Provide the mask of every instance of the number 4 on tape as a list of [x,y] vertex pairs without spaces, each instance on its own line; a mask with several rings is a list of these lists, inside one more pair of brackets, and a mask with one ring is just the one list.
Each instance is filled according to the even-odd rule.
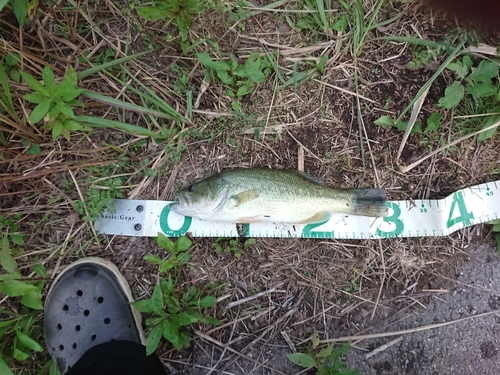
[[[459,223],[463,223],[464,227],[472,224],[471,220],[474,219],[474,213],[468,211],[464,200],[463,193],[461,191],[455,192],[452,197],[452,201],[449,213],[447,223],[446,221],[447,229]],[[458,216],[454,216],[456,209],[458,209]]]

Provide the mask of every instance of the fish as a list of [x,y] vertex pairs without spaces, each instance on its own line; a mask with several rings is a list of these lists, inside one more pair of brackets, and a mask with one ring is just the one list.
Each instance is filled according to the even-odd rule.
[[376,217],[384,217],[388,215],[388,208],[386,204],[386,191],[382,189],[336,189],[325,186],[319,179],[305,172],[287,169],[235,169],[224,171],[190,185],[177,193],[175,202],[169,206],[171,210],[181,215],[193,217],[204,220],[237,223],[251,223],[264,222],[298,224],[308,224],[325,222],[335,213]]

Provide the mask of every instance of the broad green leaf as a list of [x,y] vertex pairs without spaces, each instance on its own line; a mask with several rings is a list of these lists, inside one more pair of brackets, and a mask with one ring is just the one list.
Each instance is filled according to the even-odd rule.
[[[0,0],[0,13],[4,7],[8,2],[10,0]],[[1,358],[0,356],[0,361],[4,361]],[[0,372],[1,374],[2,372],[0,370]],[[0,368],[1,369],[1,366]]]
[[20,71],[16,69],[12,69],[9,74],[12,80],[19,83],[21,81],[21,77],[19,72]]
[[161,324],[157,324],[150,332],[147,339],[146,352],[148,356],[152,354],[157,348],[159,343],[162,336],[162,326]]
[[11,274],[16,273],[17,269],[17,264],[10,252],[10,248],[8,238],[5,233],[0,239],[0,263],[2,267],[7,273]]
[[198,60],[207,68],[208,68],[212,69],[216,71],[230,71],[232,66],[228,63],[223,61],[213,61],[208,53],[197,53]]
[[28,354],[22,351],[16,347],[14,347],[13,350],[13,357],[18,361],[22,361],[26,360],[29,356]]
[[313,357],[307,354],[303,353],[291,353],[286,355],[289,360],[293,363],[297,365],[306,368],[316,367],[316,362]]
[[468,74],[469,68],[467,65],[459,61],[456,61],[456,62],[448,64],[447,69],[454,71],[457,76],[457,78],[462,79]]
[[0,283],[0,291],[11,297],[15,297],[22,296],[26,294],[31,291],[37,291],[36,286],[17,280],[10,278],[3,279],[3,283]]
[[52,123],[52,139],[54,140],[58,138],[62,133],[63,129],[63,125],[61,121],[59,120],[57,120]]
[[215,297],[211,296],[205,296],[198,301],[198,306],[202,308],[211,307],[215,305],[217,301]]
[[[482,127],[481,128],[483,129],[488,127],[499,121],[500,121],[500,115],[490,115],[492,116],[487,116],[483,121]],[[483,142],[494,135],[498,129],[498,127],[494,128],[479,134],[477,140],[481,142]],[[496,107],[491,110],[491,112],[500,112],[500,107]]]
[[192,20],[190,15],[187,12],[183,11],[179,13],[178,13],[175,19],[180,32],[186,32],[189,28],[191,25]]
[[157,264],[161,264],[162,262],[161,258],[159,256],[150,254],[148,254],[144,256],[144,258],[145,260],[151,263]]
[[[17,53],[12,52],[8,54],[7,54],[5,58],[5,62],[7,66],[15,66],[20,61],[21,57],[21,55]],[[1,0],[0,2],[1,4]]]
[[181,263],[187,263],[190,259],[190,254],[187,252],[186,252],[179,255],[177,261]]
[[82,130],[83,128],[83,126],[79,123],[73,120],[69,119],[65,121],[64,122],[64,127],[69,130],[71,131],[75,131]]
[[446,88],[444,97],[440,98],[437,105],[438,107],[450,109],[451,108],[457,106],[464,96],[464,87],[459,81],[454,81],[453,84]]
[[21,300],[22,304],[35,310],[42,310],[43,308],[41,292],[41,290],[37,289],[36,289],[28,291],[26,294],[24,294]]
[[175,249],[175,244],[164,234],[160,232],[158,234],[157,240],[156,240],[159,246],[160,246],[164,249],[173,254],[176,252]]
[[154,287],[151,299],[152,304],[155,312],[160,313],[163,311],[163,306],[164,304],[162,291],[159,283]]
[[161,272],[165,272],[173,268],[174,267],[174,263],[176,259],[176,257],[175,256],[171,256],[171,257],[162,263],[159,270]]
[[51,100],[50,98],[46,98],[38,104],[34,109],[29,116],[28,120],[29,120],[30,124],[34,125],[35,124],[42,120],[49,111],[51,104]]
[[[5,375],[14,375],[14,373],[10,370],[8,366],[2,357],[1,352],[0,355],[0,374]],[[1,8],[0,6],[0,10],[1,12]],[[1,2],[0,4],[1,6]]]
[[216,70],[216,73],[219,79],[225,84],[230,85],[234,83],[233,77],[229,75],[228,71],[224,70]]
[[26,347],[29,349],[38,352],[44,351],[41,345],[27,335],[22,332],[18,330],[16,330],[16,335],[21,343]]
[[37,92],[32,92],[34,93],[29,93],[23,96],[23,99],[27,100],[29,102],[33,103],[38,104],[45,100],[49,99],[50,100],[47,96]]
[[27,150],[26,149],[26,154],[29,155],[39,155],[41,152],[40,146],[36,144],[31,144]]
[[24,81],[30,88],[39,93],[49,97],[50,96],[47,90],[41,83],[28,73],[25,72],[21,70],[20,73],[23,78]]
[[181,312],[180,314],[172,315],[170,317],[170,321],[175,325],[179,327],[179,326],[183,326],[191,324],[197,322],[198,320],[197,318],[192,316],[185,312]]
[[170,296],[164,296],[164,301],[167,309],[170,314],[176,314],[180,312],[182,310],[178,299],[176,297]]
[[334,344],[332,344],[328,346],[320,351],[316,356],[319,358],[324,358],[330,356],[333,350],[334,346]]
[[56,108],[60,110],[59,111],[68,117],[73,118],[74,116],[74,114],[72,110],[69,105],[68,105],[62,101],[58,100],[56,103]]
[[160,9],[159,7],[155,6],[142,6],[136,8],[138,15],[142,18],[147,21],[157,21],[162,19],[166,19],[168,15],[168,10],[164,9]]
[[259,69],[253,68],[245,68],[245,69],[235,72],[235,74],[241,77],[247,77],[252,81],[255,83],[260,83],[264,82],[266,77],[264,73]]
[[318,61],[317,68],[320,73],[323,73],[325,69],[326,65],[328,61],[328,56],[326,55],[322,55],[319,62]]
[[475,83],[471,85],[467,86],[466,91],[470,94],[479,97],[486,97],[494,95],[496,95],[498,91],[498,87],[494,86],[488,78],[489,82],[481,83]]
[[[423,132],[422,131],[421,124],[421,122],[415,122],[415,123],[412,128],[410,134],[412,135]],[[406,131],[408,124],[408,122],[406,121],[400,121],[402,120],[398,121],[396,125],[397,129],[402,131]]]
[[192,241],[187,237],[185,236],[181,236],[176,240],[175,244],[175,248],[176,252],[180,252],[188,250],[191,246],[192,244]]
[[70,141],[70,132],[63,124],[62,133],[63,137],[68,141]]
[[155,311],[155,309],[153,303],[149,300],[146,299],[142,300],[131,302],[131,305],[136,308],[139,312],[144,313],[151,313]]
[[45,278],[47,277],[47,273],[46,269],[44,265],[39,263],[40,264],[35,264],[31,267],[34,272],[39,276]]
[[175,348],[179,350],[182,349],[181,342],[180,344],[179,330],[179,326],[170,320],[164,322],[163,327],[163,336],[173,344]]
[[236,96],[239,98],[244,97],[242,96],[246,95],[251,92],[250,87],[246,85],[239,87],[239,89],[237,91]]
[[375,123],[375,124],[380,126],[385,129],[390,127],[395,126],[395,124],[394,119],[388,116],[382,116],[373,122]]
[[335,31],[343,31],[347,29],[348,25],[348,18],[346,15],[342,15],[342,16],[335,20],[335,21],[332,27]]
[[19,24],[19,27],[22,28],[26,23],[27,18],[28,14],[28,0],[11,0],[12,9],[13,9],[16,18]]
[[47,66],[45,66],[42,72],[42,78],[45,86],[48,91],[52,93],[55,88],[55,79],[53,71]]
[[499,68],[497,63],[493,61],[482,60],[477,68],[472,68],[472,72],[468,78],[473,82],[489,82],[491,78],[498,76]]
[[197,316],[198,321],[204,324],[211,324],[217,326],[221,325],[223,323],[214,317],[206,316],[199,314],[199,316]]
[[429,117],[427,120],[427,126],[425,131],[428,132],[434,132],[438,130],[441,126],[441,119],[443,115],[441,113],[437,112],[433,112]]

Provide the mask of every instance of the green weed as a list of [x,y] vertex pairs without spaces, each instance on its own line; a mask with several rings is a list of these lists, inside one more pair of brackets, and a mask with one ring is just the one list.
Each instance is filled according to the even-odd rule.
[[[498,80],[499,69],[497,60],[488,61],[482,60],[476,65],[469,56],[465,55],[462,59],[456,59],[445,67],[454,72],[456,79],[445,90],[444,95],[438,101],[435,107],[446,110],[454,109],[456,115],[484,115],[480,117],[475,117],[459,121],[455,121],[455,125],[462,134],[469,134],[475,131],[489,127],[500,120],[500,84]],[[401,116],[396,120],[388,116],[382,116],[374,122],[383,128],[394,127],[402,131],[406,130],[408,122],[402,121]],[[443,113],[435,111],[426,119],[425,133],[431,134],[440,131]],[[480,134],[476,140],[483,142],[494,135],[497,129],[493,128]],[[416,122],[410,134],[420,133],[423,131],[421,122]]]
[[77,75],[70,66],[61,82],[57,85],[53,71],[47,66],[45,66],[42,73],[43,85],[27,72],[20,71],[22,78],[34,92],[29,93],[23,96],[25,100],[37,104],[29,116],[28,120],[32,126],[44,120],[43,129],[51,132],[54,140],[62,135],[69,141],[71,131],[84,130],[91,130],[75,120],[75,116],[72,107],[83,106],[83,103],[76,99],[84,90],[77,86]]
[[187,291],[181,294],[177,290],[178,268],[187,261],[185,257],[187,249],[191,246],[191,242],[186,236],[180,236],[175,243],[159,233],[158,243],[173,255],[168,259],[175,259],[170,262],[159,259],[153,256],[148,256],[148,260],[160,265],[160,272],[170,270],[167,279],[162,279],[154,288],[151,298],[131,302],[140,312],[152,315],[146,321],[146,326],[150,329],[147,342],[146,349],[148,355],[154,352],[158,346],[161,338],[163,337],[173,344],[175,348],[179,350],[188,345],[191,338],[190,334],[186,327],[196,322],[219,325],[220,321],[203,313],[201,309],[212,307],[216,304],[216,298],[212,296],[201,296],[202,292],[192,285]]
[[256,53],[251,54],[245,62],[240,64],[232,53],[230,62],[219,60],[213,60],[208,53],[198,53],[197,56],[200,62],[208,69],[204,79],[210,83],[212,77],[216,78],[224,84],[228,86],[226,93],[229,97],[233,98],[232,105],[233,110],[239,112],[241,109],[240,101],[246,95],[252,92],[252,88],[257,84],[263,83],[272,70],[272,67],[267,57],[262,58]]
[[172,269],[176,269],[187,263],[190,258],[190,254],[186,251],[191,247],[192,243],[187,237],[183,236],[179,237],[175,243],[162,233],[158,233],[158,236],[156,242],[169,253],[169,257],[165,260],[156,255],[149,254],[144,257],[149,262],[159,265],[159,272],[162,273]]
[[153,21],[166,20],[166,26],[172,23],[177,27],[179,34],[181,47],[185,50],[190,46],[188,31],[192,21],[192,15],[199,14],[203,9],[203,3],[199,0],[159,0],[150,5],[139,5],[136,9],[138,15],[146,21]]
[[241,258],[242,252],[248,248],[256,243],[256,239],[252,238],[247,239],[242,243],[240,239],[237,238],[229,239],[225,237],[220,237],[215,240],[214,246],[217,252],[225,251],[227,253],[233,253],[236,258]]
[[44,280],[47,276],[45,268],[42,264],[35,264],[29,268],[36,273],[37,278],[31,279],[24,277],[21,273],[13,255],[22,254],[24,250],[20,246],[24,243],[21,235],[17,232],[18,228],[17,223],[19,218],[11,219],[4,217],[0,217],[0,262],[1,266],[0,281],[0,292],[12,299],[19,299],[20,306],[12,312],[0,307],[0,374],[10,374],[11,372],[6,363],[11,358],[19,362],[29,359],[37,352],[42,352],[44,348],[36,341],[42,332],[39,322],[39,312],[43,309],[42,298],[42,291],[45,284]]
[[311,339],[313,343],[312,348],[307,348],[305,353],[295,353],[287,354],[287,358],[296,365],[306,368],[317,368],[317,375],[335,375],[339,374],[348,375],[359,375],[360,371],[357,369],[348,369],[347,365],[343,364],[340,359],[343,355],[349,351],[352,344],[348,343],[334,350],[335,344],[333,343],[327,347],[318,352],[315,350],[320,342],[318,336],[316,333],[312,335]]

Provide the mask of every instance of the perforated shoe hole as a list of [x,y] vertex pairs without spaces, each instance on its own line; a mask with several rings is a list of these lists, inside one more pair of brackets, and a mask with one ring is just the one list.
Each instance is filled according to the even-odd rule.
[[104,319],[104,322],[106,325],[110,323],[111,319],[110,321],[110,317],[109,319],[108,317]]
[[97,336],[98,335],[94,334],[91,336],[91,340],[94,341],[95,341],[95,340]]
[[73,343],[72,348],[75,349],[77,348],[77,344],[75,343]]
[[84,310],[84,316],[88,316],[90,312],[88,311],[90,310]]
[[59,345],[59,350],[62,351],[64,350],[64,346],[63,345]]
[[80,290],[78,290],[77,293],[78,296],[82,296],[83,294],[84,293]]
[[100,297],[98,297],[97,302],[100,303],[98,304],[103,303],[104,299],[102,296]]
[[59,322],[57,325],[57,329],[60,330],[62,329],[62,326]]
[[68,305],[65,304],[63,307],[63,311],[68,311],[69,309]]
[[80,325],[76,325],[75,328],[75,329],[77,332],[81,330],[81,326]]

